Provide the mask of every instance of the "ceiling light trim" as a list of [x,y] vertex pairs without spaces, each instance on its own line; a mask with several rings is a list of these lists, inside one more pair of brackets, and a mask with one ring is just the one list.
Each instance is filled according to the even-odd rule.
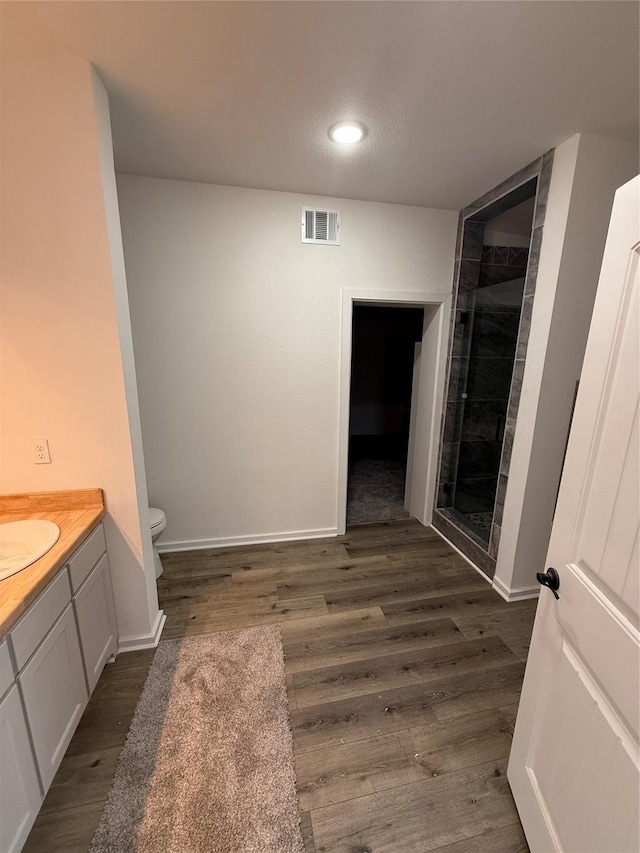
[[350,145],[360,142],[366,136],[366,130],[362,123],[355,121],[341,121],[331,126],[329,130],[329,137],[334,143]]

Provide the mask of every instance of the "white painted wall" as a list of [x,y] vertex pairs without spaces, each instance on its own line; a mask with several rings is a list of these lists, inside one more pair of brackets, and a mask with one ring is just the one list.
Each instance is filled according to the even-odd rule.
[[[146,645],[146,636],[155,644],[159,638],[165,615],[159,611],[153,547],[148,519],[149,506],[137,385],[128,294],[117,193],[108,94],[96,72],[92,68],[92,82],[96,111],[100,164],[113,287],[125,396],[125,401],[131,445],[131,455],[138,519],[133,512],[130,517],[135,529],[139,526],[141,551],[136,555],[144,573],[144,587],[149,618],[149,631],[141,632],[120,636],[121,647]],[[142,591],[133,601],[128,594],[128,579],[123,577],[121,609],[126,605],[142,608]]]
[[[248,539],[334,533],[337,528],[337,496],[341,306],[343,289],[451,292],[457,212],[451,212],[121,175],[118,182],[150,500],[165,510],[169,522],[163,541],[176,543],[244,541]],[[338,247],[301,244],[300,217],[303,204],[337,207],[342,210],[342,245]]]
[[514,596],[537,590],[534,572],[544,570],[561,467],[565,449],[576,382],[580,375],[615,190],[638,172],[638,151],[629,143],[597,135],[578,134],[559,146],[555,152],[540,259],[530,336],[507,489],[502,530],[494,583],[504,594]]
[[[108,509],[105,525],[122,646],[148,643],[160,621],[154,577],[149,527],[140,510],[146,504],[146,490],[136,397],[126,290],[112,157],[107,94],[88,62],[68,55],[42,53],[33,44],[3,43],[2,94],[3,149],[2,154],[2,409],[0,486],[4,492],[103,487]],[[49,439],[53,464],[33,465],[32,439]]]

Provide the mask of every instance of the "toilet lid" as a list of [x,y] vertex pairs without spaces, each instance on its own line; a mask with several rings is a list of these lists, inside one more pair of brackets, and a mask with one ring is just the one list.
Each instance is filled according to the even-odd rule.
[[149,510],[150,524],[151,528],[159,525],[166,521],[165,513],[160,509],[156,508],[150,508]]

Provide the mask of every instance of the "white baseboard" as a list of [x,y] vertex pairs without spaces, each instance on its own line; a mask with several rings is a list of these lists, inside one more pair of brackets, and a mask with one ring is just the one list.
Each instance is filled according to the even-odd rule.
[[540,585],[515,588],[508,587],[498,578],[494,577],[492,583],[493,588],[499,593],[502,598],[509,602],[537,598],[539,595]]
[[159,541],[155,544],[160,553],[165,553],[181,551],[213,549],[245,545],[264,544],[300,540],[334,537],[338,535],[338,528],[326,528],[322,529],[293,531],[269,534],[248,535],[233,537],[223,537],[208,539],[169,541],[163,542]]
[[125,652],[148,649],[157,647],[166,619],[166,615],[163,610],[159,610],[155,622],[153,629],[149,634],[145,635],[131,637],[119,638],[118,645],[119,652]]
[[472,560],[450,541],[442,532],[432,525],[429,525],[432,530],[436,533],[474,569],[488,584],[492,585],[492,579],[476,565],[472,561]]

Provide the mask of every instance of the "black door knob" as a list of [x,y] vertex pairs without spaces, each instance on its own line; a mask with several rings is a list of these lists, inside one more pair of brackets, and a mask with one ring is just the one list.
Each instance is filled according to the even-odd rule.
[[559,599],[558,591],[560,584],[560,580],[559,575],[555,568],[550,567],[545,573],[537,572],[536,577],[540,584],[549,588],[553,593],[556,599]]

